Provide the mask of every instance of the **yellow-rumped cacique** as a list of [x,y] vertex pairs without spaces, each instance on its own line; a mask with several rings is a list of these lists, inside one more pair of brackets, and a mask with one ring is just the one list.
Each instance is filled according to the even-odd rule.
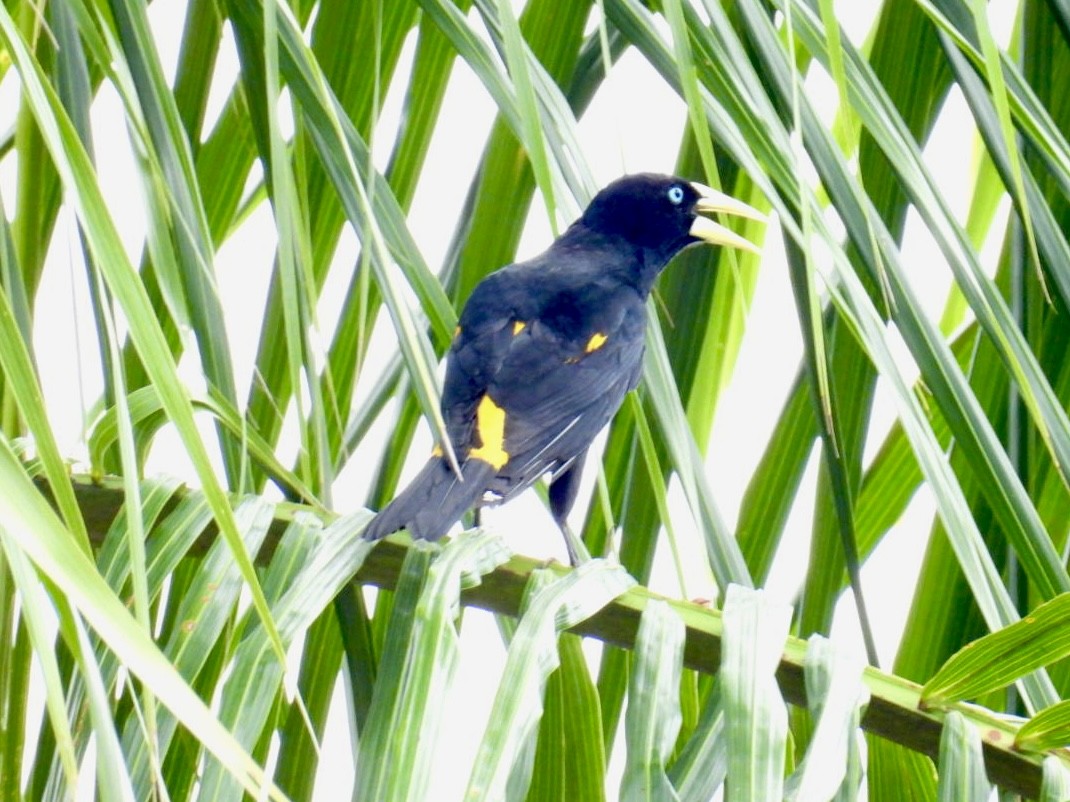
[[680,250],[699,242],[753,249],[752,243],[699,213],[722,213],[763,219],[757,210],[709,187],[678,177],[646,173],[624,176],[601,190],[578,219],[540,255],[493,271],[476,286],[464,307],[448,354],[441,409],[459,473],[439,446],[413,481],[368,524],[363,537],[374,540],[404,528],[415,538],[437,540],[470,508],[505,502],[547,474],[551,512],[564,533],[572,563],[578,562],[580,546],[568,529],[566,519],[575,500],[584,459],[589,446],[640,379],[646,321],[646,300],[658,275]]

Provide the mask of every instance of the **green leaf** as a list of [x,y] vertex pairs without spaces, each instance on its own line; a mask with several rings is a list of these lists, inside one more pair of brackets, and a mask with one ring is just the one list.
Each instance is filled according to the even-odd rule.
[[[509,552],[500,538],[480,530],[450,541],[432,560],[414,608],[395,604],[392,625],[412,630],[405,649],[386,649],[379,670],[380,675],[398,675],[396,680],[384,685],[384,695],[375,694],[367,728],[374,728],[380,735],[361,749],[357,763],[370,769],[363,770],[353,798],[392,800],[428,798],[436,750],[430,745],[449,743],[442,737],[444,707],[440,702],[452,686],[460,655],[456,620],[462,588],[480,583],[481,577],[509,558]],[[412,623],[399,621],[398,615],[412,614]],[[428,548],[420,540],[413,550]]]
[[691,737],[669,770],[669,777],[682,802],[703,802],[712,798],[724,781],[727,770],[727,741],[725,737],[725,718],[720,684],[716,684],[709,692],[701,710],[699,720]]
[[[130,70],[129,79],[116,82],[130,109],[137,108],[133,129],[141,135],[149,163],[154,168],[146,177],[152,179],[147,195],[155,200],[159,219],[170,218],[168,226],[152,226],[152,232],[170,229],[171,239],[155,250],[157,258],[174,247],[174,256],[155,259],[158,268],[168,261],[173,284],[181,289],[184,299],[181,319],[188,318],[196,336],[199,354],[207,382],[226,399],[236,404],[236,393],[230,347],[213,269],[213,243],[197,183],[193,159],[174,97],[165,78],[143,3],[123,1],[111,4],[112,21],[117,30],[114,35],[106,25],[99,26],[109,46],[111,59]],[[233,481],[237,477],[238,440],[222,437],[224,459]]]
[[116,735],[109,695],[96,662],[91,658],[93,649],[84,626],[77,616],[65,617],[65,634],[82,669],[87,689],[87,697],[93,732],[97,739],[97,785],[100,793],[109,795],[124,802],[134,802],[134,795],[127,767]]
[[829,640],[817,634],[809,638],[805,664],[808,703],[817,723],[807,751],[795,773],[789,778],[786,799],[796,802],[805,800],[854,799],[865,776],[862,758],[860,723],[862,709],[868,702],[870,693],[862,681],[863,661],[838,651]]
[[376,757],[376,761],[363,763],[365,770],[361,771],[354,787],[354,799],[364,799],[369,792],[381,795],[390,781],[392,770],[390,763],[390,749],[403,700],[401,695],[405,673],[404,669],[419,622],[416,615],[416,610],[427,582],[432,561],[441,547],[418,540],[407,552],[398,577],[390,611],[390,621],[382,648],[378,675],[364,733],[360,741],[358,758]]
[[6,380],[4,386],[5,390],[11,393],[35,440],[36,447],[52,492],[66,524],[86,554],[90,552],[86,527],[69,482],[67,467],[62,458],[46,413],[46,405],[37,379],[32,356],[20,331],[7,294],[0,287],[0,339],[5,345],[0,350],[0,363]]
[[787,710],[774,676],[788,633],[791,615],[791,608],[772,601],[764,591],[747,589],[737,585],[730,585],[727,590],[723,611],[724,635],[721,673],[728,745],[728,765],[725,802],[764,799],[779,799],[783,795],[785,758],[787,743]]
[[565,797],[595,801],[606,799],[606,751],[601,732],[600,706],[597,690],[591,678],[583,648],[583,639],[571,633],[563,633],[558,640],[558,652],[561,664],[548,678],[544,700],[544,713],[540,722],[531,783],[525,802],[557,802]]
[[1070,743],[1070,701],[1062,701],[1039,712],[1030,719],[1019,729],[1015,739],[1015,748],[1030,752],[1041,752],[1065,746]]
[[930,707],[941,707],[966,699],[971,699],[1004,687],[1031,672],[1070,655],[1070,594],[1062,594],[1038,607],[1019,621],[969,644],[949,659],[925,685],[922,692],[923,703]]
[[1049,756],[1043,761],[1043,776],[1041,792],[1038,802],[1063,802],[1070,797],[1070,771],[1064,763],[1055,757]]
[[[804,107],[803,128],[825,186],[838,206],[853,243],[865,259],[875,281],[882,276],[888,281],[897,328],[914,352],[923,376],[933,392],[959,443],[970,454],[969,466],[982,477],[981,485],[1029,576],[1050,596],[1064,589],[1070,581],[1004,449],[931,322],[926,318],[903,275],[899,254],[891,246],[880,219],[869,207],[813,110]],[[834,251],[837,282],[828,282],[835,304],[864,342],[882,376],[890,379],[901,418],[910,424],[908,432],[970,585],[990,627],[995,629],[1017,620],[1018,616],[978,532],[976,522],[913,395],[888,350],[885,328],[845,256]],[[785,65],[776,36],[765,14],[750,0],[740,3],[764,58],[766,81],[775,77],[779,93],[788,96],[793,80]],[[1024,682],[1031,703],[1042,706],[1053,701],[1054,691],[1043,677]],[[811,48],[819,49],[823,40],[815,35]],[[809,13],[798,7],[800,21]]]
[[897,744],[876,736],[868,736],[867,741],[869,755],[868,782],[871,802],[900,802],[905,799],[914,802],[936,802],[937,773],[932,761],[925,755],[910,751]]
[[646,349],[644,361],[644,387],[650,398],[663,436],[692,510],[703,534],[707,553],[714,576],[721,589],[732,583],[751,585],[751,580],[738,546],[725,525],[708,484],[703,461],[695,443],[673,379],[665,346],[659,327],[648,324],[646,334]]
[[670,0],[663,5],[663,12],[672,33],[673,49],[677,65],[682,93],[686,102],[690,127],[701,160],[704,173],[714,189],[721,190],[720,179],[707,124],[702,106],[702,101],[682,6],[681,0]]
[[680,686],[684,640],[684,626],[678,615],[663,601],[654,600],[643,610],[636,642],[636,653],[629,685],[628,706],[625,721],[627,756],[619,797],[626,802],[646,802],[653,801],[676,802],[680,800],[666,772],[666,767],[681,725]]
[[[635,583],[619,568],[596,559],[584,563],[575,570],[541,588],[528,604],[510,644],[505,667],[490,717],[490,723],[478,750],[465,798],[470,800],[501,799],[507,786],[515,790],[526,789],[530,781],[530,765],[525,776],[523,764],[517,765],[517,761],[528,746],[542,712],[542,693],[547,676],[558,664],[556,649],[558,632],[588,618]],[[515,766],[521,775],[511,779]]]
[[6,532],[15,543],[57,586],[109,647],[176,716],[184,725],[194,731],[204,744],[228,769],[245,789],[254,794],[271,787],[258,766],[183,679],[96,571],[96,567],[75,546],[47,503],[37,492],[23,471],[5,439],[0,438],[0,515]]
[[940,745],[938,769],[939,773],[938,794],[940,802],[958,802],[965,799],[978,800],[988,799],[993,789],[986,776],[981,740],[975,726],[956,711],[951,711],[945,719]]
[[555,197],[541,118],[538,110],[532,78],[528,68],[527,46],[524,40],[510,0],[498,0],[497,9],[503,36],[503,54],[515,89],[521,124],[521,140],[524,144],[537,183],[543,195],[552,232],[556,236],[558,232]]
[[[431,324],[440,342],[450,339],[457,318],[440,286],[423,261],[404,224],[403,215],[386,181],[369,166],[370,154],[350,121],[341,113],[338,102],[324,80],[315,59],[304,44],[294,20],[284,12],[279,19],[280,66],[312,132],[316,147],[340,196],[348,219],[364,240],[376,276],[424,414],[441,443],[448,446],[444,423],[438,404],[439,393],[433,350],[418,316],[413,313],[392,270],[393,261],[400,267],[431,317]],[[242,14],[240,30],[250,55],[257,43],[259,22],[247,18],[251,10],[241,3],[233,11]]]
[[[326,512],[313,492],[293,473],[281,463],[271,447],[258,432],[246,423],[236,409],[217,394],[211,393],[206,397],[191,397],[191,403],[195,410],[209,412],[217,421],[242,440],[249,457],[269,476],[297,499]],[[131,392],[127,400],[129,416],[142,435],[150,435],[166,424],[163,403],[155,386],[150,385]],[[118,435],[117,411],[112,407],[94,425],[88,441],[91,463],[96,470],[104,471],[110,460],[109,452],[113,448]]]
[[629,393],[627,404],[633,416],[641,454],[649,481],[649,486],[660,518],[665,528],[669,547],[671,551],[679,585],[680,596],[686,598],[687,594],[684,568],[667,497],[667,492],[663,479],[663,473],[657,457],[656,447],[645,413],[636,393]]
[[[176,625],[165,642],[164,652],[178,671],[191,683],[200,676],[217,643],[233,623],[234,610],[242,588],[241,578],[224,540],[217,540],[204,558],[197,575],[192,579],[174,613]],[[268,533],[275,508],[257,497],[249,497],[235,510],[235,517],[250,553],[257,553]],[[147,754],[146,743],[132,727],[128,726],[124,741],[137,798],[150,797],[156,779],[154,774],[158,756]],[[167,520],[163,537],[189,543],[204,530],[203,515],[180,515],[176,521]],[[172,747],[179,723],[173,715],[162,715],[157,736],[159,752],[166,755]],[[153,591],[159,592],[166,576],[175,569],[170,564],[166,573],[158,572],[158,561],[153,562],[152,583]]]
[[[315,621],[360,564],[374,545],[360,539],[359,534],[368,520],[365,513],[337,519],[322,531],[304,515],[297,516],[288,527],[265,579],[265,593],[270,592],[273,613],[283,642],[288,647]],[[219,696],[219,717],[239,741],[250,750],[256,747],[283,685],[284,669],[273,657],[270,639],[258,621],[246,615],[245,632],[234,653],[233,665]],[[220,762],[208,761],[201,779],[201,794],[225,798],[237,793],[228,767]]]
[[0,33],[19,68],[25,92],[57,165],[63,183],[80,217],[87,240],[115,298],[125,313],[131,336],[188,452],[224,536],[233,549],[235,558],[251,591],[254,606],[272,635],[277,658],[285,662],[285,655],[248,555],[244,550],[227,500],[211,466],[207,451],[196,428],[187,394],[177,375],[177,369],[144,288],[127,257],[101,195],[98,181],[80,141],[40,68],[26,47],[6,10],[0,10]]
[[[536,59],[528,52],[528,68],[531,72],[533,88],[540,103],[540,114],[544,114],[542,133],[566,184],[575,198],[584,203],[595,194],[596,186],[585,162],[580,157],[583,151],[575,131],[576,120],[560,90]],[[488,46],[467,22],[458,8],[443,0],[419,0],[421,8],[436,22],[494,99],[503,118],[518,139],[524,141],[524,121],[514,87],[507,79]],[[490,5],[495,0],[476,0],[490,33],[500,47],[504,44],[496,7]],[[555,198],[561,203],[567,198],[555,192]]]
[[760,586],[766,577],[784,531],[792,504],[796,498],[817,434],[815,411],[804,374],[799,372],[789,390],[789,394],[770,436],[765,450],[749,481],[741,501],[735,535],[755,579]]
[[69,721],[67,717],[63,686],[54,646],[44,613],[49,609],[51,603],[34,574],[30,561],[15,545],[4,529],[0,526],[0,543],[3,547],[4,555],[21,598],[26,628],[38,658],[40,674],[45,688],[45,702],[50,724],[55,733],[58,755],[68,789],[72,790],[78,788],[78,759]]

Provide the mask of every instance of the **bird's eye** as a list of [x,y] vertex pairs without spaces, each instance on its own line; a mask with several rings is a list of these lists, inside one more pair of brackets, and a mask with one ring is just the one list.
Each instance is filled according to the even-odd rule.
[[667,196],[671,203],[678,205],[684,200],[684,191],[680,186],[674,185],[669,188],[667,192]]

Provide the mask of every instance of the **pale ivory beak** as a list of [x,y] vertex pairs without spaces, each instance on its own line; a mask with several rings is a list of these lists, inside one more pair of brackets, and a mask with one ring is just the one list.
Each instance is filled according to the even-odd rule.
[[[695,207],[696,211],[709,214],[720,213],[729,214],[765,222],[766,216],[756,209],[728,195],[693,181],[690,186],[700,195]],[[705,217],[697,216],[692,225],[689,232],[692,236],[712,244],[733,247],[760,253],[759,247],[726,227]]]

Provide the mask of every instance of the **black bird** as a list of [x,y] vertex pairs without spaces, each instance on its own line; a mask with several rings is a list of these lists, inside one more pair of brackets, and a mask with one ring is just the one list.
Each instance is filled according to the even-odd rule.
[[617,180],[598,193],[582,215],[542,255],[498,269],[477,285],[464,307],[448,355],[441,407],[460,476],[438,446],[418,476],[365,529],[364,538],[377,539],[405,527],[414,538],[438,539],[470,508],[507,501],[545,474],[550,474],[549,497],[552,515],[564,533],[573,565],[579,562],[582,546],[567,528],[566,518],[576,498],[582,466],[589,444],[616,412],[628,391],[636,387],[641,374],[647,297],[657,276],[677,252],[698,241],[754,249],[750,242],[697,213],[722,212],[763,219],[755,209],[707,187],[678,177],[638,173]]

